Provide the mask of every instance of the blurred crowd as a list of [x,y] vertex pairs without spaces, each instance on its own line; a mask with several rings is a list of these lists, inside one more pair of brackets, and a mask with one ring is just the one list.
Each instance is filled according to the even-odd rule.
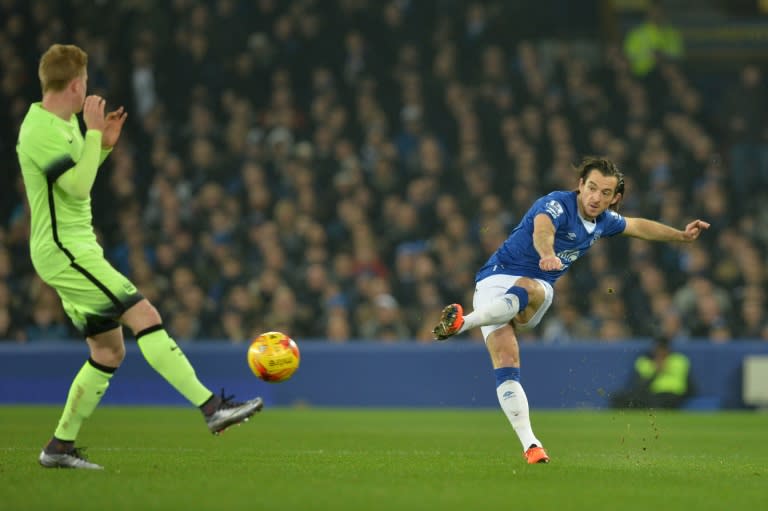
[[[662,333],[673,339],[707,340],[768,339],[766,311],[768,244],[768,141],[767,90],[760,66],[748,65],[728,78],[728,87],[708,97],[680,59],[660,59],[652,70],[634,73],[620,43],[562,39],[532,27],[510,1],[255,0],[87,1],[0,0],[0,156],[5,163],[0,184],[0,338],[25,342],[79,338],[64,315],[56,294],[36,277],[27,252],[29,219],[14,149],[17,130],[30,102],[40,100],[36,62],[53,42],[75,43],[89,52],[89,88],[109,99],[109,110],[124,104],[130,114],[122,139],[100,171],[93,193],[94,223],[108,258],[156,305],[176,340],[217,339],[242,342],[265,330],[281,330],[298,339],[426,341],[443,305],[457,301],[470,306],[475,271],[505,238],[536,197],[555,189],[574,189],[578,181],[572,167],[586,154],[607,155],[628,175],[622,214],[654,218],[679,228],[697,216],[713,224],[696,245],[657,244],[621,237],[599,243],[557,283],[554,304],[540,327],[522,338],[531,342],[617,341]],[[479,330],[464,337],[478,340]]]

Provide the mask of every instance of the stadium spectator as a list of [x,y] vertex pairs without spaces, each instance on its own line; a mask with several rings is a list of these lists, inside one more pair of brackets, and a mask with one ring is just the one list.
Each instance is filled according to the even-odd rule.
[[748,198],[750,190],[768,185],[768,126],[765,121],[768,110],[768,99],[764,93],[765,85],[761,69],[755,64],[749,64],[741,69],[738,84],[730,90],[722,106],[731,169],[739,169],[732,175],[734,196]]
[[684,401],[695,393],[690,367],[691,363],[686,355],[672,349],[670,339],[662,335],[655,337],[651,350],[637,357],[634,363],[631,380],[624,389],[611,396],[611,405],[616,408],[644,408],[667,409],[678,408],[683,405]]
[[[575,22],[554,31],[550,22],[520,24],[520,7],[507,2],[127,2],[118,9],[74,3],[64,12],[61,4],[6,2],[0,6],[0,156],[11,162],[19,126],[29,103],[39,94],[35,78],[38,57],[52,42],[74,40],[93,48],[92,81],[110,97],[130,105],[122,140],[105,163],[108,171],[96,180],[93,206],[95,227],[108,255],[128,239],[143,239],[143,250],[125,251],[124,266],[147,297],[156,297],[169,325],[176,310],[185,311],[168,289],[175,265],[190,268],[193,282],[206,296],[220,297],[221,282],[216,274],[224,252],[242,262],[241,278],[252,305],[245,319],[249,329],[268,311],[271,283],[290,286],[301,303],[321,311],[318,296],[303,297],[305,264],[323,264],[331,285],[343,298],[351,338],[359,337],[358,308],[367,306],[367,300],[357,300],[351,255],[372,240],[393,296],[403,306],[409,330],[421,340],[430,337],[411,307],[426,317],[438,317],[439,309],[430,304],[436,291],[442,302],[465,301],[475,269],[503,239],[527,205],[547,189],[568,189],[576,154],[601,152],[636,172],[626,184],[632,192],[623,203],[628,214],[656,217],[670,225],[681,225],[691,215],[713,216],[713,228],[720,231],[706,248],[728,247],[728,240],[751,240],[752,248],[718,248],[707,277],[727,294],[732,306],[723,309],[733,335],[740,335],[741,294],[746,282],[767,288],[762,264],[768,246],[768,223],[756,205],[766,196],[759,185],[759,167],[753,150],[749,167],[730,150],[744,141],[745,132],[731,132],[731,120],[743,117],[759,144],[760,73],[745,65],[742,82],[748,84],[721,95],[714,85],[739,81],[726,73],[715,82],[709,73],[692,73],[679,58],[655,66],[651,82],[633,74],[621,47],[595,40],[567,45],[564,40],[580,28]],[[687,268],[689,255],[670,245],[643,250],[645,264],[626,274],[622,261],[634,258],[638,245],[625,239],[613,244],[607,254],[574,269],[570,300],[588,319],[602,314],[572,298],[589,293],[599,264],[624,280],[621,295],[631,336],[650,336],[649,323],[676,323],[661,306],[694,276]],[[28,257],[29,220],[19,170],[0,176],[0,228],[14,271],[0,277],[11,288],[15,303],[31,303],[33,271]],[[424,305],[405,305],[413,301],[412,285],[401,285],[396,267],[400,243],[418,241],[433,262],[433,272],[417,283]],[[261,228],[274,220],[277,203],[293,203],[295,225],[286,241]],[[640,290],[645,267],[658,268],[666,285],[664,290]],[[579,321],[572,334],[580,340],[600,337],[600,321]],[[306,325],[301,338],[324,338],[326,325],[319,321]],[[217,336],[222,326],[203,324],[194,337]],[[682,337],[692,319],[692,307],[677,319]],[[142,223],[124,221],[125,211],[143,211]],[[23,332],[26,314],[11,309],[14,324]],[[524,18],[544,20],[546,1]],[[224,300],[210,300],[218,317],[229,309]],[[530,334],[531,340],[543,337],[543,326]],[[367,237],[353,235],[362,225],[370,233]],[[223,235],[233,220],[235,230]]]
[[757,340],[768,340],[768,319],[765,318],[766,302],[758,287],[755,291],[754,296],[748,296],[742,301],[739,320],[740,319],[736,334],[739,338]]
[[[591,324],[589,319],[584,316],[577,307],[565,299],[560,299],[554,303],[554,314],[550,315],[544,320],[541,337],[543,342],[554,342],[559,343],[570,342],[576,340],[585,340],[594,335],[595,329]],[[563,298],[563,293],[558,289],[559,295]]]
[[627,34],[624,43],[624,50],[628,58],[633,73],[638,76],[645,76],[662,62],[668,59],[678,59],[682,57],[684,50],[682,37],[678,29],[667,21],[662,5],[658,0],[652,0],[647,9],[645,21],[632,29]]
[[24,337],[28,342],[51,341],[58,341],[67,340],[70,336],[61,305],[60,299],[52,289],[41,283],[38,289],[38,294],[31,306],[30,318],[28,320],[24,329]]
[[0,341],[13,341],[20,342],[24,340],[24,333],[19,329],[14,320],[13,313],[9,307],[5,306],[0,306]]
[[403,320],[400,306],[391,294],[381,293],[373,298],[372,309],[370,315],[361,325],[361,334],[365,339],[378,340],[386,342],[400,341],[406,339],[411,339],[413,336]]

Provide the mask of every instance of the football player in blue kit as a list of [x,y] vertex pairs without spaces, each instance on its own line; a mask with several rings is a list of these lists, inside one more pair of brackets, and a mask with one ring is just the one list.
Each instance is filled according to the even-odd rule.
[[624,217],[617,212],[624,193],[624,175],[611,160],[588,156],[577,169],[579,173],[578,191],[555,191],[537,200],[504,242],[477,273],[472,312],[465,315],[461,304],[450,304],[443,309],[439,324],[432,330],[436,339],[442,340],[480,326],[495,371],[498,400],[520,440],[528,463],[548,463],[549,457],[531,427],[527,397],[520,383],[520,359],[516,330],[530,329],[537,326],[551,305],[554,294],[553,285],[561,275],[600,238],[621,234],[646,240],[672,242],[693,242],[709,224],[697,219],[681,230],[648,219]]

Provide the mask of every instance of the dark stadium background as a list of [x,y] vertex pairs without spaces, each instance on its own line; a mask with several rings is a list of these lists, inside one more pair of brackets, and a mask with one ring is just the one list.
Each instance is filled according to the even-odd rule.
[[679,227],[696,216],[713,223],[697,245],[677,246],[616,239],[600,243],[557,286],[555,303],[541,327],[523,340],[530,343],[615,342],[647,338],[660,329],[677,341],[729,343],[768,338],[766,316],[768,216],[763,205],[768,191],[768,140],[764,70],[768,49],[765,1],[669,1],[660,3],[686,45],[683,58],[664,61],[645,77],[632,74],[622,47],[624,35],[644,19],[643,1],[311,1],[41,1],[1,0],[0,5],[0,156],[5,163],[0,180],[0,338],[21,343],[78,341],[55,296],[33,273],[27,250],[28,220],[14,147],[18,126],[30,101],[38,100],[37,58],[53,42],[74,42],[90,52],[90,88],[108,97],[109,107],[126,106],[130,117],[121,142],[99,174],[93,196],[96,227],[108,256],[158,307],[171,333],[181,341],[212,339],[241,344],[263,330],[282,329],[301,341],[425,341],[443,303],[469,300],[474,270],[505,236],[537,194],[576,185],[570,168],[583,154],[604,154],[616,160],[628,175],[624,214],[650,216]]

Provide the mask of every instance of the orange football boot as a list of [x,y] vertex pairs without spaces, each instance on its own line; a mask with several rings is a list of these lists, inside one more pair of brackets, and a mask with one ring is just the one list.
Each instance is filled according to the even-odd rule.
[[547,454],[543,447],[531,445],[527,451],[525,451],[524,456],[526,459],[528,464],[545,463],[549,463],[550,459]]
[[451,336],[455,335],[464,324],[463,309],[461,305],[457,304],[452,304],[445,307],[442,312],[440,321],[437,326],[433,329],[433,335],[436,340],[444,340]]

